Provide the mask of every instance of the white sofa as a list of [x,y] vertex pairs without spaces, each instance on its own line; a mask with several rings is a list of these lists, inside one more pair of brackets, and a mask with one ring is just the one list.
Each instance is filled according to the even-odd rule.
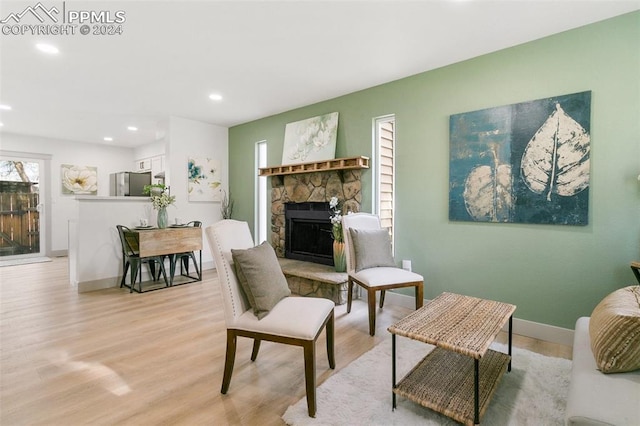
[[574,336],[572,369],[566,411],[566,425],[595,425],[636,426],[640,425],[640,370],[624,373],[603,374],[597,369],[590,342],[589,329],[589,317],[580,317],[576,323]]

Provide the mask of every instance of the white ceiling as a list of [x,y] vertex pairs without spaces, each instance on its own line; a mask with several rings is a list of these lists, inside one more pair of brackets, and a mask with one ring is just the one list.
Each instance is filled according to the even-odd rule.
[[[134,147],[160,139],[168,116],[177,116],[228,127],[338,96],[640,9],[640,0],[541,0],[323,1],[145,1],[132,2],[42,1],[43,6],[69,10],[124,11],[123,35],[68,35],[40,36],[0,34],[0,103],[12,106],[12,111],[0,111],[1,131],[92,143],[104,143],[103,136],[114,137],[113,145]],[[1,1],[0,20],[38,2]],[[36,50],[34,44],[45,40],[61,49],[59,55],[49,56]],[[207,96],[214,91],[224,96],[223,102],[212,102]],[[125,128],[131,124],[141,129],[133,134]],[[38,22],[26,15],[19,24]]]

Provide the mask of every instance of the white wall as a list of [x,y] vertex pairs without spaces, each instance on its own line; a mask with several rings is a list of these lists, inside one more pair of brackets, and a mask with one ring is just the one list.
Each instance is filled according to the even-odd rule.
[[[148,156],[165,154],[165,163],[166,182],[171,188],[171,194],[176,196],[176,204],[168,209],[169,219],[172,223],[175,217],[179,217],[185,221],[201,220],[204,228],[221,219],[220,203],[200,202],[189,202],[187,198],[187,184],[188,180],[187,167],[189,157],[210,157],[220,160],[222,168],[221,172],[223,189],[228,192],[228,128],[171,116],[167,123],[168,129],[164,140],[139,147],[135,149],[109,146],[100,144],[90,144],[4,133],[0,134],[0,150],[51,155],[51,176],[45,176],[51,180],[51,205],[45,207],[51,214],[51,247],[53,254],[65,254],[68,249],[68,221],[76,219],[78,208],[75,196],[62,195],[60,183],[60,164],[74,164],[98,167],[98,196],[109,196],[109,173],[131,170],[136,159]],[[205,268],[213,266],[212,256],[205,240],[203,252],[203,260]],[[152,210],[150,214],[150,223],[155,223],[156,212]]]
[[[166,182],[170,187],[171,195],[176,196],[176,205],[168,208],[169,221],[173,222],[174,218],[178,217],[185,221],[200,220],[205,228],[221,219],[220,202],[189,202],[187,197],[188,181],[188,157],[207,157],[220,160],[221,166],[222,187],[228,194],[228,128],[176,117],[170,117],[166,157]],[[203,262],[206,267],[214,263],[206,239],[203,243]]]
[[75,218],[77,207],[74,195],[62,195],[60,174],[61,164],[73,164],[97,167],[98,175],[98,196],[109,196],[109,174],[114,172],[130,170],[135,159],[133,149],[96,144],[89,144],[30,136],[17,135],[3,132],[0,136],[0,150],[51,155],[51,171],[50,176],[41,176],[41,179],[50,179],[50,205],[45,205],[45,211],[51,215],[51,224],[49,232],[52,254],[65,254],[68,248],[68,221]]

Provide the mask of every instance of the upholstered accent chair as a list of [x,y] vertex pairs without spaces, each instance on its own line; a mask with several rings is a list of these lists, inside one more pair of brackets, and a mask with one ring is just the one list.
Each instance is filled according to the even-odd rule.
[[222,220],[206,228],[205,232],[215,261],[221,289],[227,330],[227,342],[224,372],[221,393],[226,394],[229,388],[234,365],[237,337],[245,337],[254,339],[251,361],[256,361],[261,341],[263,340],[303,347],[305,371],[306,393],[309,417],[314,417],[316,412],[316,380],[315,343],[324,328],[326,330],[326,341],[329,365],[331,369],[335,369],[334,348],[334,303],[328,299],[300,297],[283,297],[263,316],[257,316],[251,306],[246,293],[239,281],[235,261],[237,252],[254,248],[253,240],[247,223],[234,220]]
[[424,280],[421,275],[397,267],[391,253],[390,239],[387,230],[381,227],[379,216],[367,213],[354,213],[342,216],[348,278],[347,314],[351,311],[353,287],[355,283],[367,291],[369,322],[369,331],[371,336],[375,336],[376,312],[376,292],[380,291],[379,307],[383,308],[386,290],[405,287],[415,287],[415,305],[417,310],[423,303],[423,286]]

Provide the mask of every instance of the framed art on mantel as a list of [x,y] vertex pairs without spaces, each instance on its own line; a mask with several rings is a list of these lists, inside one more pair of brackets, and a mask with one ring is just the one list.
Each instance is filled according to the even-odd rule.
[[335,153],[339,112],[331,113],[287,124],[285,128],[285,133],[282,162],[283,165],[307,162],[330,160],[335,158]]
[[590,119],[591,91],[577,93],[453,115],[450,117],[449,219],[453,221],[498,222],[544,224],[587,225],[590,175]]
[[189,158],[188,163],[188,202],[221,202],[222,196],[220,162],[221,161],[209,158]]

